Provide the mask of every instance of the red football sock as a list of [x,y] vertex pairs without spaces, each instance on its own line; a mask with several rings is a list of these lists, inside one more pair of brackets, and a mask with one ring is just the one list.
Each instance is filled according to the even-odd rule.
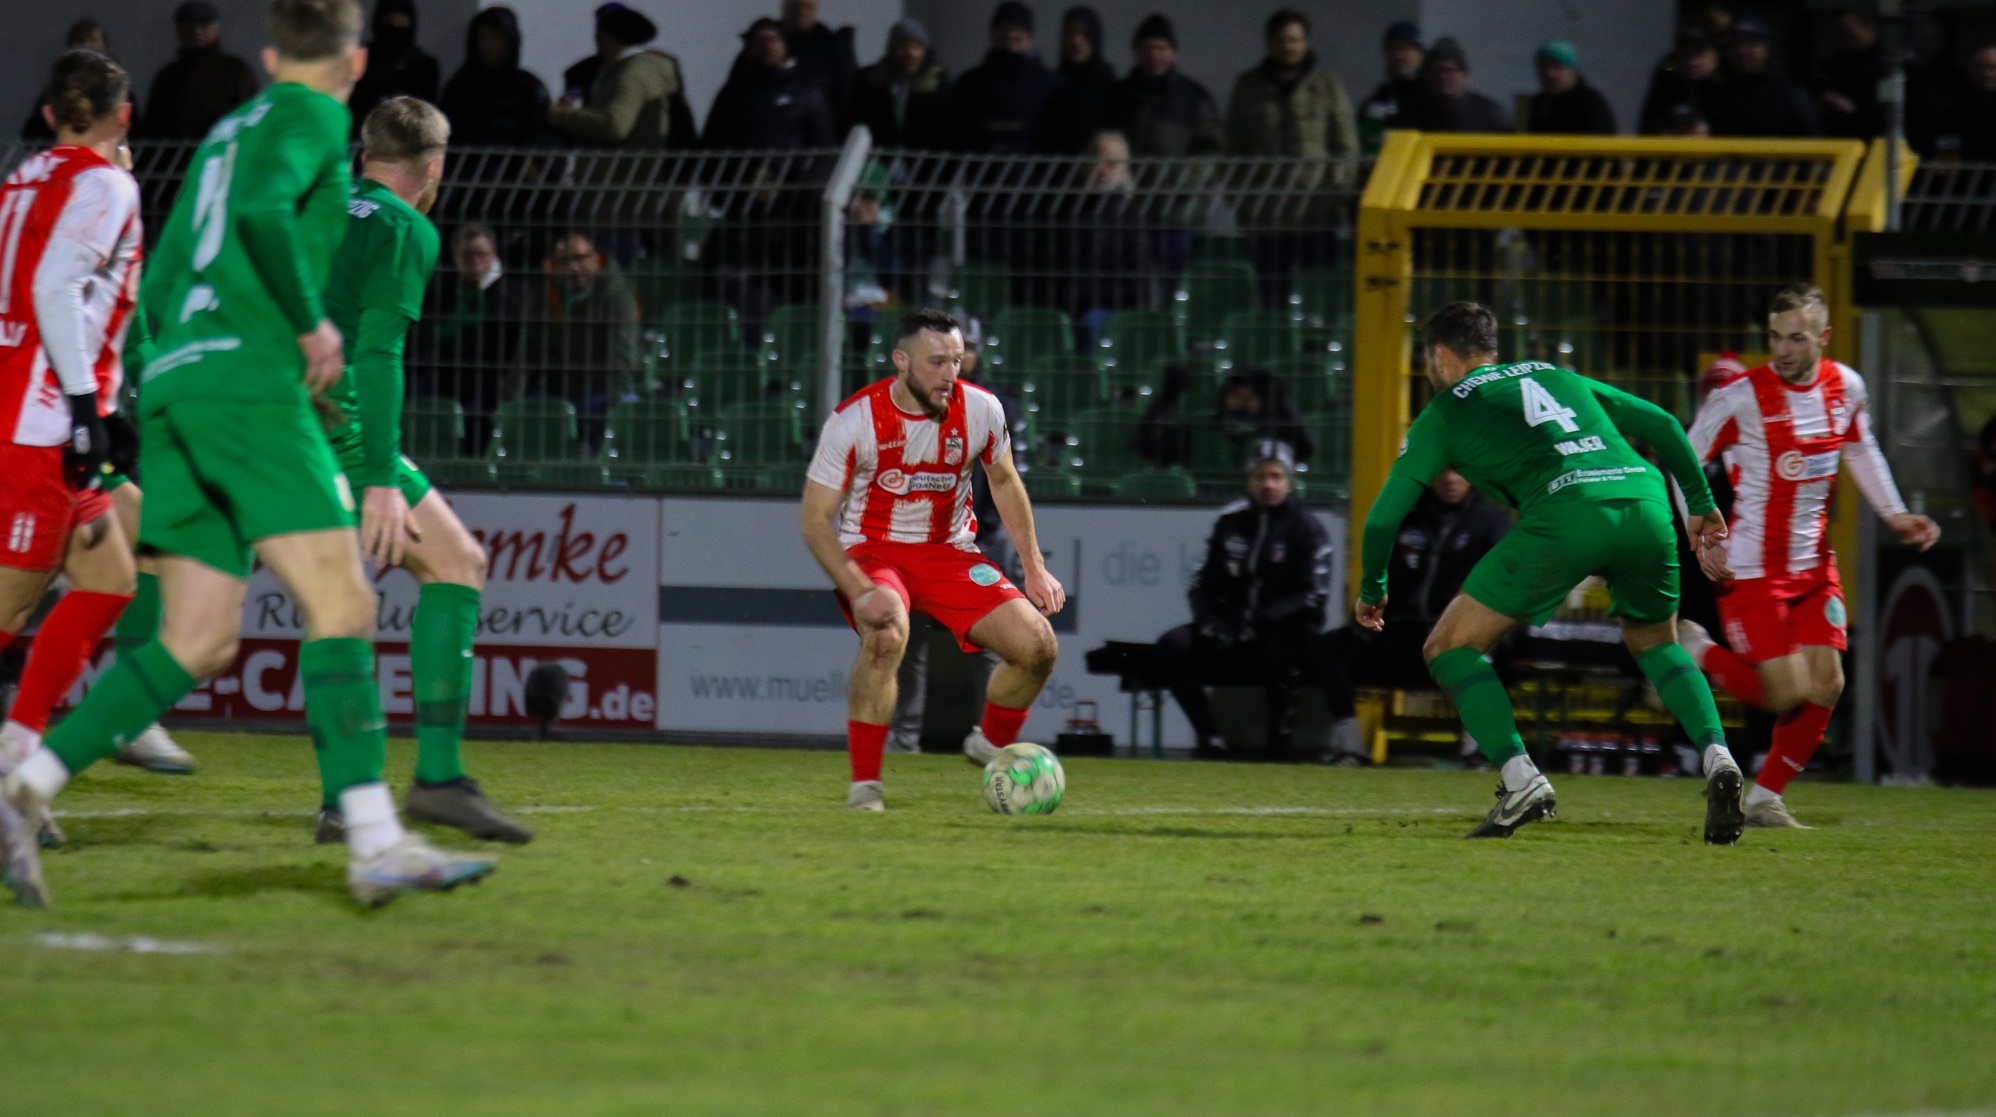
[[853,782],[881,780],[882,762],[889,725],[848,720],[848,746]]
[[0,650],[4,650],[11,642],[14,638],[14,634],[0,631]]
[[8,718],[38,733],[45,729],[54,706],[76,681],[97,644],[132,599],[131,595],[118,595],[72,590],[64,595],[43,622],[34,640],[19,682],[17,698]]
[[1805,703],[1780,716],[1773,730],[1771,747],[1756,781],[1759,786],[1777,795],[1781,794],[1792,777],[1802,772],[1822,741],[1832,714],[1831,708],[1812,703]]
[[1018,709],[997,705],[987,700],[979,726],[989,743],[996,747],[1002,748],[1015,742],[1024,723],[1030,712],[1029,708]]
[[1766,699],[1765,687],[1755,667],[1736,652],[1723,646],[1715,645],[1706,650],[1701,667],[1704,672],[1725,691],[1747,704],[1764,708]]

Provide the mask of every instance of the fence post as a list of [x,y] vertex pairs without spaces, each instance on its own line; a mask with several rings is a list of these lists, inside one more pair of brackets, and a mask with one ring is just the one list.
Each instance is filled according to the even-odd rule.
[[871,131],[864,125],[855,125],[847,137],[824,192],[821,225],[822,252],[821,299],[821,363],[817,422],[822,425],[843,399],[842,362],[845,348],[844,299],[846,211],[872,148]]

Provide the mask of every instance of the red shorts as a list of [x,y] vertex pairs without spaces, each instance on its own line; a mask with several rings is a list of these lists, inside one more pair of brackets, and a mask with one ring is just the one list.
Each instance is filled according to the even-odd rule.
[[[969,640],[969,631],[979,621],[1009,600],[1024,599],[1024,594],[978,551],[968,551],[946,544],[863,543],[848,549],[847,553],[872,580],[896,593],[908,609],[926,614],[948,630],[967,654],[982,650]],[[854,621],[850,602],[840,591],[838,601],[849,623]]]
[[1798,652],[1802,646],[1827,646],[1842,650],[1847,647],[1845,605],[1842,597],[1838,569],[1833,561],[1826,561],[1816,569],[1796,573],[1735,581],[1719,587],[1717,601],[1728,645],[1749,662],[1756,664]]
[[42,447],[0,442],[0,565],[35,572],[53,571],[63,565],[71,532],[111,511],[110,497],[100,488],[80,492],[70,489],[65,478],[61,447]]

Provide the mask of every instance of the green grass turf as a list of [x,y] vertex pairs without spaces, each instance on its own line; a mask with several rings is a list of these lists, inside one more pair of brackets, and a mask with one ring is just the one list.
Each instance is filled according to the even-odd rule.
[[[481,887],[359,912],[343,892],[343,851],[310,845],[311,759],[300,739],[185,734],[205,770],[187,780],[101,766],[63,795],[73,847],[48,859],[53,911],[0,910],[0,1112],[10,1117],[133,1114],[856,1114],[1839,1114],[1970,1109],[1996,1102],[1996,795],[1801,783],[1789,798],[1814,832],[1751,833],[1736,849],[1700,845],[1700,786],[1689,780],[1558,777],[1560,816],[1504,843],[1460,840],[1490,800],[1488,774],[1075,760],[1061,812],[1036,819],[990,815],[960,757],[890,757],[887,815],[844,812],[844,758],[836,753],[597,745],[473,744],[473,767],[502,804],[559,808],[530,815],[541,834]],[[214,954],[91,952],[50,946],[50,932],[206,944]],[[409,771],[410,746],[396,742],[390,770]]]

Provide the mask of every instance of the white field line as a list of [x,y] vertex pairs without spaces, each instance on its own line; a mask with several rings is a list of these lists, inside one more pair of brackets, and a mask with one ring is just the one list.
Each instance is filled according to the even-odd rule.
[[[1136,806],[1112,808],[1070,808],[1059,812],[1064,816],[1125,817],[1156,816],[1269,817],[1292,816],[1342,817],[1453,815],[1465,813],[1466,806],[1440,806],[1393,808],[1344,808],[1301,806]],[[709,804],[612,806],[547,804],[513,808],[515,814],[582,814],[600,810],[648,814],[747,813],[796,813],[796,807]],[[291,810],[165,808],[108,808],[54,811],[62,819],[106,819],[152,817],[313,817],[314,811]]]
[[186,955],[221,953],[225,948],[197,942],[157,939],[147,936],[110,936],[86,932],[62,932],[50,931],[33,935],[31,941],[48,948],[93,952],[126,952],[140,954]]

